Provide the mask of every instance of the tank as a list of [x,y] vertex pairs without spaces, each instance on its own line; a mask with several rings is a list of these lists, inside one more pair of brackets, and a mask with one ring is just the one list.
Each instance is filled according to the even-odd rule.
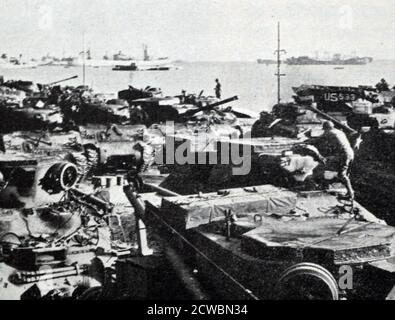
[[[41,156],[33,157],[30,155],[14,153],[9,153],[0,156],[0,169],[2,177],[2,184],[0,194],[0,207],[6,219],[1,219],[1,225],[6,228],[1,230],[2,233],[9,232],[14,232],[19,233],[12,227],[7,227],[8,223],[6,221],[15,221],[17,229],[23,224],[23,218],[19,217],[18,212],[22,211],[26,213],[30,210],[33,212],[37,208],[45,207],[49,203],[55,203],[60,201],[64,195],[64,191],[74,187],[78,179],[78,171],[75,165],[67,161],[58,160],[52,157]],[[37,228],[47,229],[45,224]],[[24,226],[23,230],[28,231]],[[4,210],[9,209],[10,211]]]
[[177,123],[198,123],[205,122],[209,124],[231,124],[236,122],[240,119],[250,119],[256,116],[253,112],[251,112],[230,106],[229,103],[238,100],[237,96],[221,100],[211,97],[207,97],[192,95],[182,95],[171,97],[156,97],[132,100],[131,105],[131,120],[133,124],[146,124],[148,127],[154,124],[160,124],[169,121]]
[[[297,90],[299,103],[282,104],[273,108],[272,112],[262,112],[260,119],[252,126],[252,137],[273,137],[278,136],[298,138],[306,140],[322,135],[322,121],[327,120],[334,122],[338,129],[342,129],[347,134],[351,144],[356,147],[354,160],[351,172],[351,179],[357,192],[357,199],[365,206],[391,225],[395,223],[391,210],[392,198],[388,190],[392,190],[395,183],[393,163],[394,130],[391,126],[393,114],[393,109],[390,105],[392,100],[391,90],[377,93],[373,87],[337,87],[315,86],[302,86]],[[354,99],[353,112],[346,117],[340,117],[336,114],[331,116],[322,110],[327,110],[337,103],[341,94],[347,94],[349,99]],[[371,98],[371,93],[375,93],[376,97],[380,101],[376,107],[365,112],[368,106],[362,103],[354,104],[360,97],[364,96],[364,101],[372,103],[365,99]],[[331,92],[335,94],[333,103],[320,108],[320,99]],[[306,100],[301,99],[306,96]]]
[[[78,181],[83,181],[95,174],[107,172],[121,172],[125,173],[129,170],[137,170],[141,172],[145,171],[153,164],[154,156],[154,151],[150,143],[144,142],[144,135],[147,129],[143,126],[125,126],[119,127],[115,125],[92,125],[86,126],[80,126],[77,131],[62,132],[20,131],[9,134],[3,136],[4,145],[7,156],[18,155],[35,158],[44,156],[50,158],[60,159],[71,162],[77,167],[78,173]],[[149,140],[153,140],[150,136]]]
[[[87,267],[95,256],[93,250],[99,247],[107,252],[111,250],[111,233],[105,219],[111,216],[114,205],[105,199],[102,194],[87,184],[78,184],[79,176],[78,168],[72,162],[60,159],[54,156],[34,155],[7,150],[7,154],[0,154],[0,240],[1,275],[8,282],[0,294],[0,299],[52,299],[75,298],[89,288],[100,284],[100,278],[87,272]],[[46,287],[39,287],[45,281]],[[78,286],[83,282],[84,286]]]
[[391,267],[395,262],[393,248],[395,228],[389,226],[357,202],[344,201],[339,195],[343,192],[329,173],[322,170],[319,163],[309,151],[311,146],[297,139],[279,137],[244,140],[218,141],[217,154],[223,156],[223,150],[232,150],[231,145],[239,147],[239,152],[249,152],[251,156],[251,171],[245,175],[233,175],[231,171],[241,163],[214,165],[188,165],[176,166],[158,189],[147,184],[140,190],[139,198],[134,198],[128,189],[124,190],[134,199],[131,203],[141,202],[140,214],[154,234],[158,234],[166,244],[178,252],[180,258],[195,270],[195,277],[208,291],[212,299],[391,299],[395,280]]
[[47,84],[35,84],[29,81],[8,81],[2,84],[0,88],[0,117],[7,120],[0,123],[0,132],[5,133],[24,130],[43,130],[59,128],[63,126],[64,115],[61,108],[58,104],[60,98],[64,93],[63,88],[56,84],[76,78],[76,76]]

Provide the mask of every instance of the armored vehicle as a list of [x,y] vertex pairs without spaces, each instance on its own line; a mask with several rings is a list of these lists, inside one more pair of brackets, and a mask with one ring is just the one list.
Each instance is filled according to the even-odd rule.
[[358,130],[362,127],[373,127],[383,129],[394,128],[395,123],[394,100],[395,92],[389,90],[381,91],[371,86],[360,86],[356,87],[348,86],[341,87],[337,86],[307,85],[292,88],[296,94],[295,102],[302,105],[308,103],[315,102],[318,109],[336,118],[341,121],[345,122],[353,128]]
[[238,140],[222,141],[216,150],[231,150],[231,145],[248,148],[240,151],[251,155],[251,172],[244,176],[233,176],[232,170],[241,164],[215,165],[208,166],[190,165],[178,166],[158,188],[146,185],[138,197],[130,188],[125,188],[138,214],[161,240],[179,253],[179,258],[190,267],[191,273],[208,291],[211,298],[242,299],[394,299],[394,255],[393,248],[395,228],[388,226],[358,203],[345,201],[338,197],[341,190],[327,173],[320,171],[319,164],[300,141],[284,138],[264,138],[247,141]]

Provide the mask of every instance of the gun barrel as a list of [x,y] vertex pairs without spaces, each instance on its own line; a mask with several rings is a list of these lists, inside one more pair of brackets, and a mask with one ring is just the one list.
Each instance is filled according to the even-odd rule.
[[47,84],[47,86],[49,86],[63,82],[74,79],[78,78],[78,75],[75,75],[75,76],[63,79],[58,81],[52,82]]
[[233,97],[222,100],[199,108],[195,110],[185,112],[184,117],[190,117],[197,113],[201,111],[208,110],[212,109],[213,108],[230,102],[238,100],[238,96],[233,96]]
[[316,107],[312,106],[308,106],[309,109],[315,113],[321,116],[325,119],[330,121],[334,123],[334,125],[343,130],[347,133],[351,135],[355,135],[359,133],[357,131],[342,123],[333,117],[317,109]]
[[206,106],[205,108],[204,106],[205,110],[207,108],[207,109],[215,107],[228,103],[238,100],[238,96],[233,96],[233,97],[222,100]]

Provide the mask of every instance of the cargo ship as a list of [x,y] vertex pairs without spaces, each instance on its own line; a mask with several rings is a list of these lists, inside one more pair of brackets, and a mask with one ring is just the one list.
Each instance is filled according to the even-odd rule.
[[323,59],[317,59],[306,56],[293,57],[289,58],[285,61],[288,65],[365,65],[373,61],[373,57],[353,57],[345,59],[341,58],[340,54],[335,54],[332,59],[327,60]]
[[94,59],[91,57],[90,50],[86,51],[84,58],[84,52],[81,53],[79,57],[71,60],[68,64],[70,66],[82,66],[85,64],[86,67],[92,67],[96,68],[103,67],[111,67],[115,70],[120,71],[133,71],[137,70],[141,71],[152,70],[166,70],[177,69],[171,60],[167,57],[153,58],[148,55],[148,50],[147,46],[144,46],[144,55],[142,60],[133,58],[126,55],[121,52],[121,51],[117,54],[113,55],[112,59],[107,55],[104,56],[103,59]]

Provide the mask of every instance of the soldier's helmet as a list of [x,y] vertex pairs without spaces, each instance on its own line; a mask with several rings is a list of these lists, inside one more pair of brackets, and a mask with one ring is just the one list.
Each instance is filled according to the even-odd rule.
[[334,125],[333,122],[329,121],[325,121],[323,124],[323,129],[326,131],[334,129]]

